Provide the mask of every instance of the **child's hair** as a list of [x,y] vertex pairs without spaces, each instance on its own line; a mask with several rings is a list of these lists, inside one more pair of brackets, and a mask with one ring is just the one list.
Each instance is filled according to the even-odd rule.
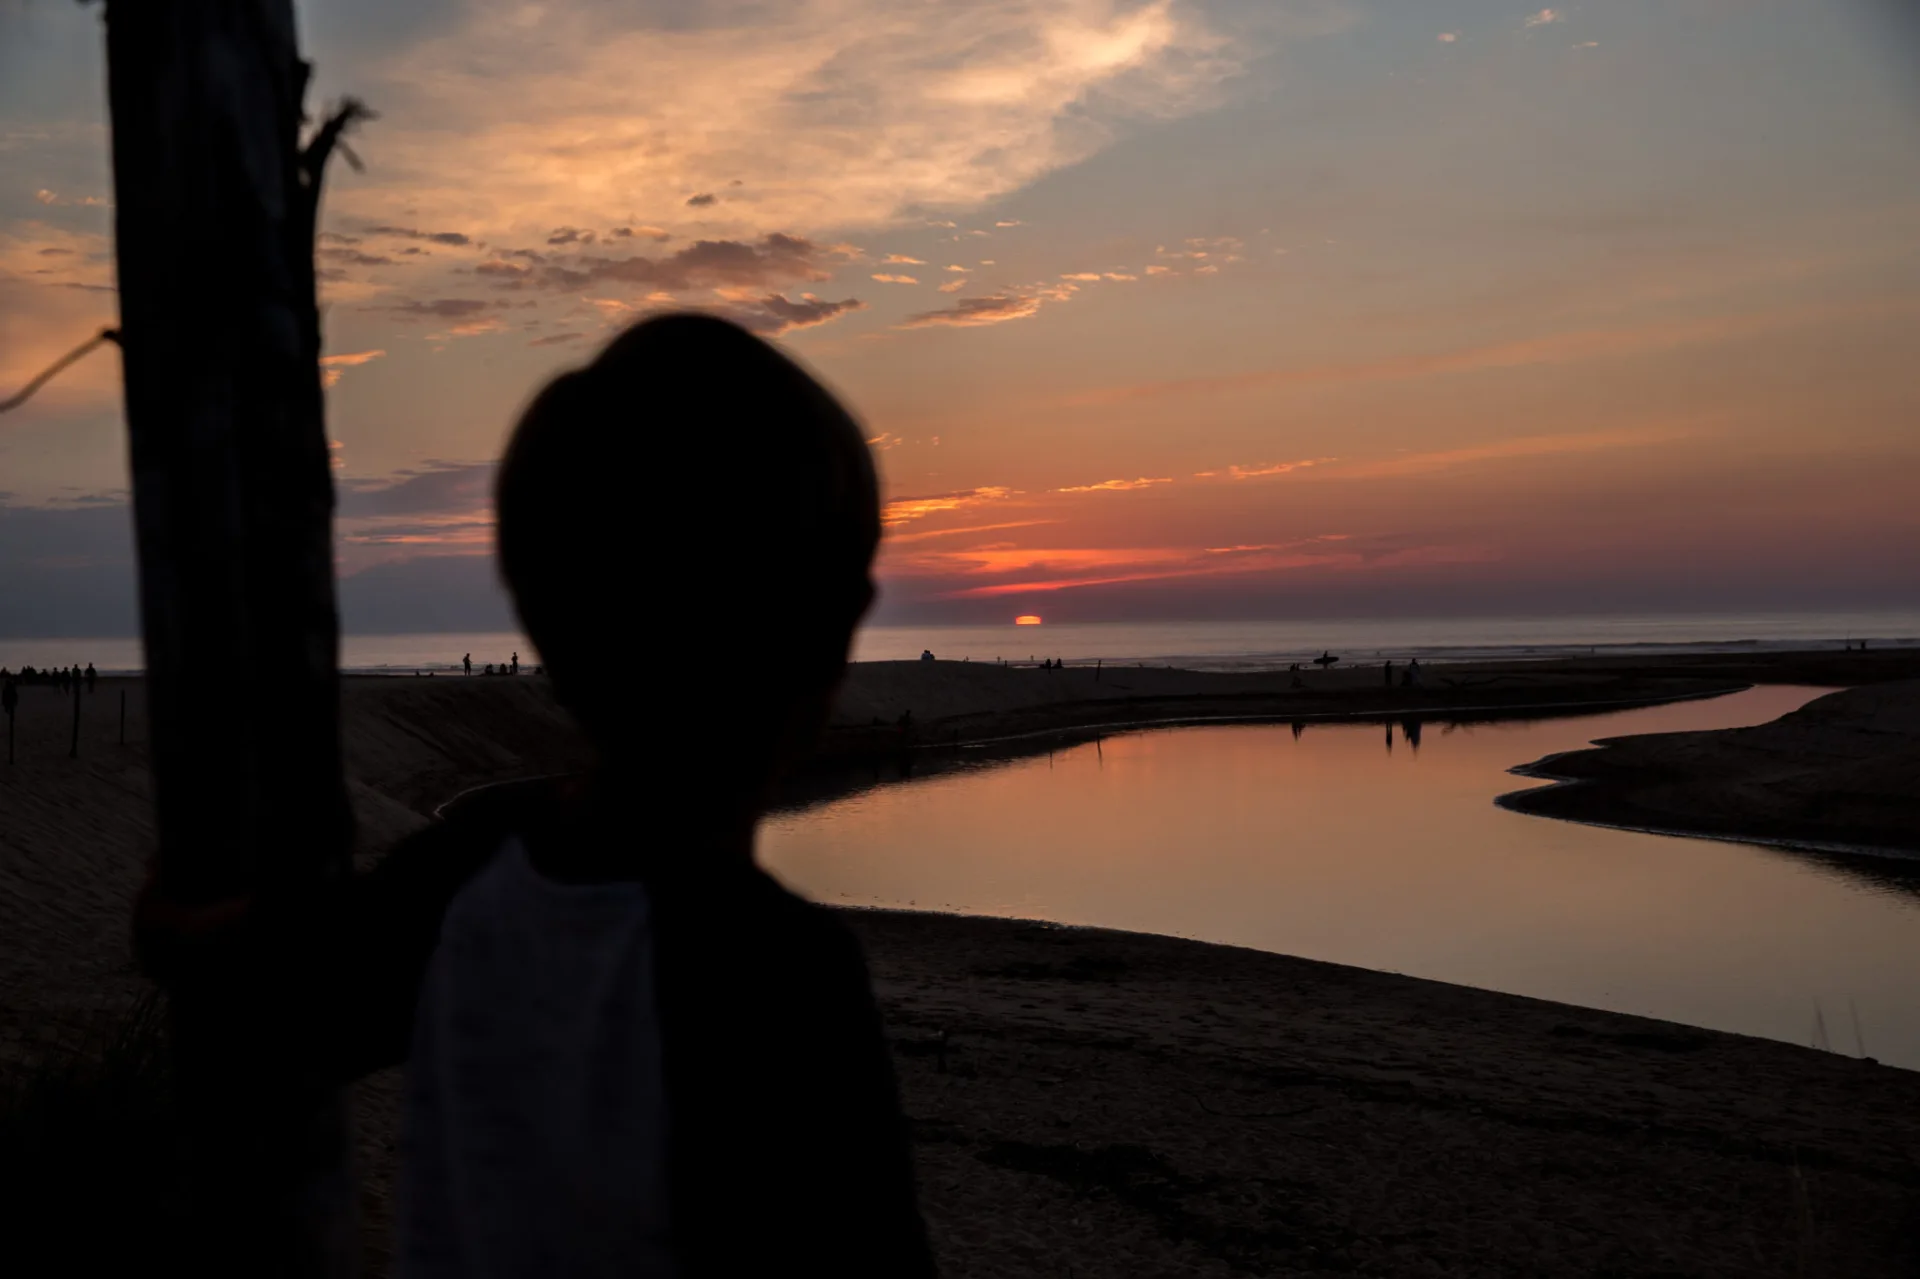
[[[785,707],[765,704],[823,690],[839,677],[853,628],[873,596],[869,570],[879,536],[878,493],[872,462],[857,424],[826,390],[795,363],[738,326],[710,316],[675,313],[630,327],[586,367],[558,376],[537,395],[513,433],[496,487],[500,565],[524,626],[562,695],[596,738],[601,711],[653,710],[702,718],[776,714]],[[637,724],[627,731],[651,737],[666,725]]]

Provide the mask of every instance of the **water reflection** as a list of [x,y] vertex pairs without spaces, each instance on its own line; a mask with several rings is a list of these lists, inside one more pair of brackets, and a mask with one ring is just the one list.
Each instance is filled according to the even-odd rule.
[[1507,812],[1490,801],[1521,784],[1507,768],[1608,735],[1762,723],[1803,703],[1819,690],[1762,688],[1720,699],[1563,720],[1446,725],[1420,748],[1423,724],[1371,725],[1284,724],[1197,728],[1109,736],[1049,753],[872,789],[770,822],[762,859],[789,884],[819,899],[1040,918],[1197,937],[1809,1043],[1817,1010],[1857,1006],[1870,1054],[1920,1067],[1920,1015],[1908,995],[1908,975],[1920,965],[1920,919],[1908,894],[1920,877],[1876,866],[1870,880],[1830,858],[1581,826]]

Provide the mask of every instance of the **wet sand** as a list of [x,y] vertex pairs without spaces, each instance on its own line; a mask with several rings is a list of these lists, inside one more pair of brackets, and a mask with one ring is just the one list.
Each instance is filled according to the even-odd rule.
[[[1211,1274],[1896,1276],[1920,1271],[1920,1075],[1790,1046],[1356,969],[1171,939],[952,917],[855,912],[848,917],[867,942],[913,1124],[926,1209],[947,1275]],[[80,759],[66,758],[68,705],[50,689],[23,690],[17,764],[0,771],[0,1072],[118,1012],[143,988],[127,957],[124,921],[153,832],[137,681],[107,681],[84,702]],[[426,821],[435,805],[468,786],[580,766],[568,725],[539,680],[349,679],[345,689],[346,761],[365,857]],[[361,1088],[361,1142],[372,1271],[382,1271],[396,1078],[388,1074]],[[931,708],[909,675],[854,676],[881,708],[900,691]],[[116,742],[118,692],[129,691],[128,745]],[[1328,679],[1327,710],[1380,713],[1332,702],[1346,687]],[[1570,685],[1530,681],[1528,689],[1562,699]]]

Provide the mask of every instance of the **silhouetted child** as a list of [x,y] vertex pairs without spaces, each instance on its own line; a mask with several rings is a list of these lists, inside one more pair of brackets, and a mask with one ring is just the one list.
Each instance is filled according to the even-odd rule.
[[[523,415],[498,474],[499,559],[525,629],[597,757],[587,776],[484,789],[319,904],[251,908],[242,930],[275,994],[260,1007],[296,1004],[298,1027],[341,1079],[408,1059],[395,1225],[399,1276],[929,1276],[932,1272],[889,1055],[858,943],[838,917],[793,895],[754,865],[754,833],[776,775],[824,724],[858,622],[874,595],[868,572],[879,534],[876,480],[860,430],[824,388],[767,344],[718,319],[674,315],[630,328],[590,365],[549,383]],[[636,599],[665,616],[698,617],[726,678],[696,682],[675,677],[672,629],[632,627]],[[183,949],[149,926],[143,954],[163,974]],[[633,678],[594,679],[617,666]]]

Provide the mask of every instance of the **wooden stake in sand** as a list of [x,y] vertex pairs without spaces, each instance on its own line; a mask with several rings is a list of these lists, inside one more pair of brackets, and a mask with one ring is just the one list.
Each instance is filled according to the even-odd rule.
[[[333,499],[319,366],[320,340],[313,252],[321,172],[341,132],[364,112],[350,102],[300,146],[308,65],[299,58],[292,0],[107,0],[106,23],[122,353],[138,554],[161,895],[184,905],[299,895],[348,872],[349,817],[340,763],[336,625],[331,536]],[[212,1275],[336,1276],[351,1273],[357,1248],[345,1109],[340,1091],[312,1078],[269,1016],[275,996],[249,971],[177,983],[169,1014],[177,1093],[187,1137],[195,1270]]]

